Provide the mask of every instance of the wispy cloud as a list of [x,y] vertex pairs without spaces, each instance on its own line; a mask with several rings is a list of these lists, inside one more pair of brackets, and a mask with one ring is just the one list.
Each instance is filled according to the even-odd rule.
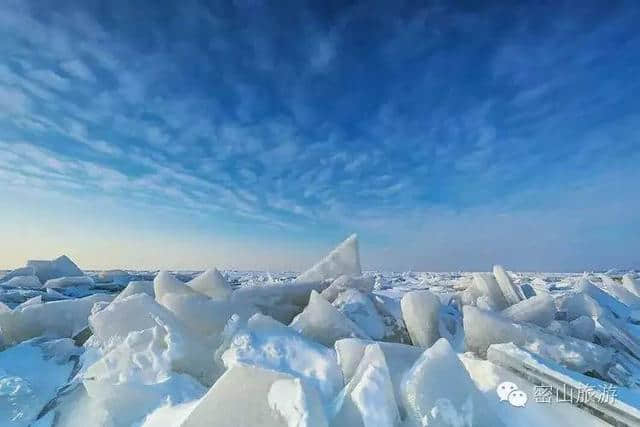
[[[633,54],[640,46],[635,24],[640,15],[633,2],[620,2],[605,10],[592,3],[578,10],[568,4],[551,9],[546,5],[469,8],[437,1],[423,7],[360,3],[338,10],[299,5],[290,9],[266,2],[237,2],[220,6],[193,1],[165,13],[139,15],[144,8],[133,10],[127,2],[113,2],[105,9],[63,4],[56,10],[41,10],[36,2],[8,0],[0,8],[0,48],[6,53],[0,61],[0,124],[3,128],[2,178],[12,184],[71,193],[80,199],[97,194],[125,204],[132,197],[139,203],[208,214],[214,221],[231,218],[278,227],[355,228],[388,238],[408,227],[398,215],[433,218],[432,209],[475,212],[531,190],[556,191],[561,181],[578,185],[595,176],[607,176],[612,166],[626,169],[638,153],[637,101],[632,94],[637,91],[640,62]],[[539,205],[553,207],[557,201],[535,192]]]

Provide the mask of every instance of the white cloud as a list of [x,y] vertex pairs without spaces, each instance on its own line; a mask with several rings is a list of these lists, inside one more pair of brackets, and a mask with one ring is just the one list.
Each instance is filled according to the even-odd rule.
[[70,88],[70,84],[68,80],[55,72],[47,69],[47,70],[39,69],[41,70],[36,70],[29,73],[30,77],[39,82],[50,88],[55,89],[61,91],[65,91]]
[[12,87],[0,85],[0,115],[6,114],[8,112],[14,114],[24,114],[28,112],[30,108],[30,99],[21,91]]
[[78,59],[66,61],[61,63],[60,66],[64,71],[77,78],[85,80],[91,82],[95,82],[96,78],[93,72],[85,63]]

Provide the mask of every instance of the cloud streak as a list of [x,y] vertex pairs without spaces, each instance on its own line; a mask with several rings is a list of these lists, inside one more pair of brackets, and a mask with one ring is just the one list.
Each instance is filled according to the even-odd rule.
[[[627,171],[626,180],[637,180],[638,138],[636,98],[640,62],[633,54],[640,46],[640,38],[634,28],[640,13],[634,2],[619,1],[604,10],[593,1],[578,10],[570,4],[470,8],[437,2],[418,8],[410,4],[360,3],[337,10],[309,5],[287,8],[265,2],[206,3],[187,2],[174,10],[149,3],[152,14],[118,1],[100,9],[88,4],[61,4],[58,10],[41,10],[36,2],[9,1],[0,6],[0,48],[7,54],[0,62],[0,125],[4,130],[0,168],[5,184],[73,195],[80,201],[105,196],[117,204],[138,203],[204,216],[212,222],[238,221],[250,228],[270,227],[293,234],[311,229],[327,230],[326,237],[354,228],[377,241],[425,238],[409,233],[420,223],[444,217],[466,222],[474,212],[494,212],[494,228],[499,208],[522,194],[533,194],[541,210],[568,207],[573,188],[606,178],[609,188],[619,187],[620,176],[610,174],[611,167]],[[509,204],[509,215],[531,211],[525,200]],[[630,194],[611,195],[604,191],[598,195],[611,203]],[[559,216],[542,216],[550,225],[563,219]]]

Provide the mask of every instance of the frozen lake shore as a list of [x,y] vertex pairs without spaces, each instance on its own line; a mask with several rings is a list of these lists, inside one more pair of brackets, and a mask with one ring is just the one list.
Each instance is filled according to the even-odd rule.
[[203,425],[226,426],[444,426],[633,425],[640,420],[640,286],[637,272],[613,271],[598,273],[514,273],[496,265],[491,272],[453,272],[447,273],[362,271],[356,236],[352,236],[303,274],[208,270],[204,272],[82,271],[67,256],[51,261],[28,261],[26,266],[0,275],[0,425],[15,426],[198,426]]

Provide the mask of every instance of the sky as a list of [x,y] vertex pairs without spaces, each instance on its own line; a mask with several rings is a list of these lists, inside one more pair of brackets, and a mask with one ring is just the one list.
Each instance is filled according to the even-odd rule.
[[370,269],[447,271],[488,270],[497,262],[515,270],[575,271],[640,267],[640,4],[635,1],[450,2],[320,1],[56,1],[5,0],[0,3],[0,254],[0,268],[20,267],[28,259],[69,255],[83,268],[201,269],[207,267],[301,271],[354,231],[359,235],[363,266]]

